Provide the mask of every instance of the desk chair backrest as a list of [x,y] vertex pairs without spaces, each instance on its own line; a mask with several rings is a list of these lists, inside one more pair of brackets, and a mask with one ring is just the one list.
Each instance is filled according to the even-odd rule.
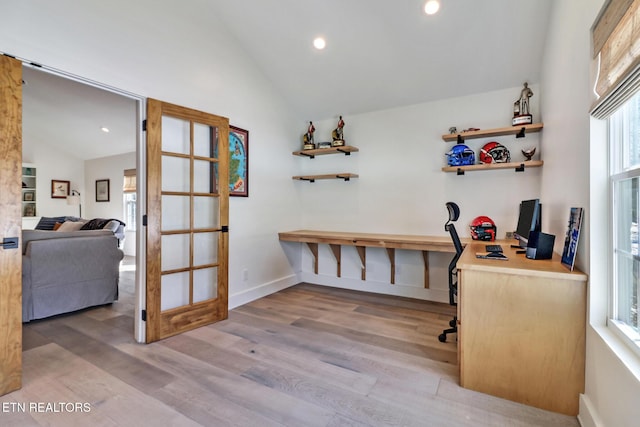
[[456,203],[452,202],[445,203],[449,213],[449,218],[445,225],[445,231],[449,232],[457,255],[453,258],[455,263],[462,253],[463,247],[455,227],[453,223],[458,220],[460,213],[459,207]]

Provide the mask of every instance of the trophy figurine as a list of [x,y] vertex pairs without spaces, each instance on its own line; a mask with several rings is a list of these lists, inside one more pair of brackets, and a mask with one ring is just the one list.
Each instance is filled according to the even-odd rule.
[[307,131],[303,136],[303,150],[306,150],[315,149],[314,137],[315,127],[314,127],[312,122],[310,120],[309,125]]
[[343,146],[345,145],[343,134],[344,121],[341,116],[339,116],[339,120],[337,126],[332,132],[332,138],[333,140],[331,144],[332,147]]
[[529,83],[525,82],[519,99],[515,101],[514,106],[514,114],[512,122],[512,126],[516,126],[530,124],[532,123],[532,116],[530,113],[529,104],[529,100],[533,95],[532,89],[528,88],[528,84]]
[[531,161],[534,154],[535,154],[536,148],[534,147],[526,150],[524,149],[521,150],[522,154],[526,157],[526,161]]

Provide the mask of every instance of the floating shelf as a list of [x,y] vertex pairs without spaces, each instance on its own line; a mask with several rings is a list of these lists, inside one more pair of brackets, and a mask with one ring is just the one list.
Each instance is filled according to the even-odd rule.
[[360,150],[358,148],[353,146],[346,145],[337,147],[323,148],[306,150],[294,151],[292,154],[297,156],[308,157],[312,159],[316,156],[320,155],[337,154],[341,154],[349,155],[353,152],[357,152]]
[[299,176],[293,176],[292,178],[295,180],[307,181],[311,182],[315,182],[315,180],[332,179],[343,179],[344,181],[348,181],[352,178],[358,178],[358,174],[348,173],[338,173],[334,174],[311,175]]
[[462,140],[488,137],[510,135],[516,135],[516,137],[523,137],[527,132],[532,133],[541,131],[543,127],[543,123],[536,123],[532,124],[507,127],[473,131],[451,134],[446,134],[442,135],[442,138],[445,142],[458,141],[459,136]]
[[443,167],[441,171],[448,172],[455,172],[459,175],[463,175],[467,171],[474,171],[496,169],[515,169],[516,172],[523,172],[527,168],[536,167],[540,167],[544,164],[542,160],[532,160],[530,161],[504,163],[480,164],[461,166],[451,166]]

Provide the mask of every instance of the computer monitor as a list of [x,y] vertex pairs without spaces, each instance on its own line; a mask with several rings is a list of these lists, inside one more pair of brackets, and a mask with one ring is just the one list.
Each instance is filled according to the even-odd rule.
[[526,200],[521,202],[518,222],[515,234],[515,237],[519,242],[518,246],[522,248],[526,248],[530,231],[541,231],[541,205],[538,199],[534,199],[530,200]]

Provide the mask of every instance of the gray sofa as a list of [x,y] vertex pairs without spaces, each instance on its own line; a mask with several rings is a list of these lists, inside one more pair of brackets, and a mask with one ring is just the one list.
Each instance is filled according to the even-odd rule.
[[23,259],[22,284],[23,322],[69,312],[89,307],[110,303],[118,299],[119,264],[125,255],[118,247],[118,239],[111,230],[88,230],[64,232],[36,230],[23,230],[22,237]]

